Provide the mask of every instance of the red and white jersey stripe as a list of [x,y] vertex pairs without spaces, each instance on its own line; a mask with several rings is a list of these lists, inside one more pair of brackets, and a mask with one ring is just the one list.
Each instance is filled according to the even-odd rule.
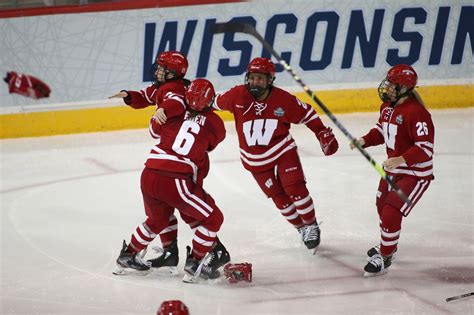
[[182,179],[175,179],[176,188],[182,200],[191,207],[200,213],[206,218],[212,213],[213,209],[210,205],[206,203],[203,199],[196,195],[190,192],[186,184],[186,180]]
[[430,184],[429,180],[422,179],[418,180],[418,181],[413,189],[407,198],[411,201],[411,205],[404,203],[400,210],[404,216],[408,216],[408,215],[424,193],[428,188]]
[[[149,154],[147,163],[150,165],[158,164],[162,167],[159,169],[168,169],[178,173],[191,174],[193,175],[193,179],[196,180],[198,169],[197,165],[190,159],[182,156],[179,156],[175,153],[167,153],[164,149],[159,148],[158,144],[151,148],[151,152]],[[156,163],[151,162],[150,160],[156,160]]]
[[241,160],[246,164],[252,167],[256,167],[265,165],[270,164],[275,161],[281,156],[288,151],[292,149],[296,148],[296,144],[291,135],[289,133],[288,136],[283,139],[282,140],[266,150],[263,154],[253,154],[247,151],[240,147],[240,152]]

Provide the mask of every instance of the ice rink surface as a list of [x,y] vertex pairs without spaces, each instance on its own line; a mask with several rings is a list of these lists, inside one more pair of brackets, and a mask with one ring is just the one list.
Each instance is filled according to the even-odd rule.
[[[219,235],[235,262],[252,262],[254,282],[231,285],[223,279],[203,284],[186,284],[182,282],[186,245],[190,244],[192,237],[190,229],[179,221],[180,275],[173,277],[156,275],[140,276],[113,276],[112,272],[124,238],[128,243],[131,234],[144,217],[139,182],[142,167],[153,141],[146,129],[126,131],[6,140],[0,141],[1,159],[1,266],[0,314],[154,314],[163,300],[181,299],[194,314],[474,314],[474,297],[445,303],[447,297],[474,291],[474,155],[474,112],[473,108],[456,110],[431,110],[436,128],[434,165],[436,179],[403,224],[397,257],[386,276],[363,278],[367,249],[379,243],[378,219],[374,203],[379,174],[358,152],[349,150],[347,139],[336,129],[341,149],[333,157],[324,157],[314,136],[305,126],[292,126],[292,133],[298,145],[309,188],[315,202],[318,220],[322,222],[322,243],[315,257],[300,243],[299,235],[281,216],[241,165],[233,122],[226,123],[228,137],[211,155],[211,170],[204,187],[213,196],[225,215],[225,221]],[[377,113],[337,115],[354,136],[361,136],[376,123]],[[382,146],[368,150],[380,164],[385,158]],[[326,124],[334,128],[333,124],[323,117]],[[154,256],[150,249],[147,257]]]

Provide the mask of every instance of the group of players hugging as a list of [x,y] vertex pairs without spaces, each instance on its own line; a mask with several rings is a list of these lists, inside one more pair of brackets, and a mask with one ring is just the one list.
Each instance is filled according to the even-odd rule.
[[[181,52],[167,51],[158,55],[156,60],[155,83],[139,91],[123,90],[111,97],[122,98],[126,104],[135,109],[156,106],[156,110],[149,124],[150,135],[157,140],[150,152],[141,175],[141,184],[146,220],[135,229],[128,244],[124,240],[122,249],[116,262],[115,275],[147,274],[151,271],[176,275],[179,259],[176,210],[193,231],[192,247],[188,245],[183,281],[190,283],[221,277],[220,267],[231,282],[251,281],[251,264],[231,264],[229,253],[217,235],[223,222],[223,214],[213,198],[203,188],[203,182],[209,171],[209,154],[225,137],[224,122],[214,111],[229,111],[233,114],[240,148],[240,158],[244,168],[252,174],[261,190],[271,199],[281,214],[296,230],[305,246],[314,254],[321,242],[321,231],[316,217],[313,199],[308,191],[296,144],[289,131],[292,124],[305,124],[315,135],[325,156],[336,154],[339,146],[331,128],[325,126],[312,106],[301,101],[291,94],[273,85],[276,71],[274,63],[268,58],[255,58],[248,65],[244,82],[217,96],[211,81],[201,78],[190,81],[185,78],[189,62]],[[417,83],[417,73],[409,65],[397,65],[391,68],[377,90],[382,102],[378,122],[367,134],[351,143],[350,147],[360,146],[365,148],[385,143],[388,157],[383,163],[386,173],[410,199],[410,203],[404,202],[382,178],[377,193],[376,204],[379,217],[381,237],[379,245],[369,249],[367,263],[364,268],[366,276],[383,275],[391,263],[400,236],[402,217],[407,216],[428,187],[433,177],[432,158],[433,154],[434,128],[431,117],[419,95],[414,89]],[[157,249],[158,258],[144,259],[146,249],[156,236],[160,237],[162,248]]]

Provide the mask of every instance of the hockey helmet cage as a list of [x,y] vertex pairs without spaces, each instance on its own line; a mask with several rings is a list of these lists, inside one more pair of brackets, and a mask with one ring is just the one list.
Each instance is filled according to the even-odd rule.
[[[257,99],[263,95],[267,89],[270,89],[275,79],[275,74],[276,70],[275,66],[271,60],[267,58],[262,58],[258,57],[253,59],[249,64],[247,68],[247,71],[245,79],[245,84],[249,92]],[[267,84],[265,87],[259,86],[251,86],[249,80],[249,75],[252,73],[258,73],[267,75]]]
[[391,102],[394,106],[398,100],[405,96],[409,95],[416,86],[418,77],[416,72],[411,66],[404,64],[400,64],[394,66],[388,70],[386,77],[383,79],[378,88],[378,93],[381,100],[385,102]]

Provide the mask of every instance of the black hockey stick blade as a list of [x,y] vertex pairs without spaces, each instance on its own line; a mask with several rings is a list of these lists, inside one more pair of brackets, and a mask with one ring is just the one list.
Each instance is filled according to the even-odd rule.
[[231,32],[233,33],[238,32],[250,34],[254,34],[256,32],[255,31],[254,27],[249,24],[240,23],[228,22],[226,23],[217,23],[211,26],[210,29],[211,33],[217,34],[218,33],[222,33]]
[[474,294],[474,292],[469,292],[471,293],[468,293],[456,296],[446,298],[446,302],[448,302],[456,300],[463,298],[470,297],[468,296],[473,296]]

